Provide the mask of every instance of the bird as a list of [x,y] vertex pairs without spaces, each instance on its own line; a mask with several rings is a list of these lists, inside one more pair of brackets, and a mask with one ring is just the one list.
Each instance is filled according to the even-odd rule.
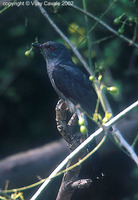
[[[77,113],[79,119],[80,114],[85,120],[87,125],[87,121],[85,115],[92,117],[93,113],[94,115],[97,99],[97,95],[87,75],[73,62],[70,54],[67,48],[62,44],[57,42],[52,41],[48,41],[42,44],[38,43],[33,43],[32,46],[36,48],[40,49],[41,52],[43,56],[46,61],[47,71],[50,81],[53,87],[58,95],[66,104],[71,113]],[[94,171],[98,174],[95,176],[100,177],[101,175],[101,171],[99,161],[93,161],[97,164],[94,164]],[[93,157],[93,160],[97,159]],[[94,147],[95,145],[95,140],[94,142]],[[98,156],[96,155],[96,157],[100,157]]]
[[67,48],[62,44],[57,42],[49,41],[43,44],[35,43],[34,42],[33,47],[39,48],[46,61],[47,67],[47,72],[51,83],[56,92],[61,99],[64,100],[71,113],[73,113],[77,112],[78,116],[79,115],[81,111],[87,115],[92,116],[95,110],[97,99],[97,95],[89,79],[85,73],[81,71],[79,67],[73,62],[70,54]]

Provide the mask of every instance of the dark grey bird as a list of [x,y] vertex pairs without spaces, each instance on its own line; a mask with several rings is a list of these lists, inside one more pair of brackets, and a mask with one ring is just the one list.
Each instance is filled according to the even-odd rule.
[[[70,111],[73,112],[77,111],[78,115],[80,110],[91,117],[93,113],[94,113],[97,99],[97,96],[88,78],[73,62],[68,50],[63,44],[55,42],[49,41],[43,44],[34,43],[32,47],[36,47],[40,49],[46,61],[47,65],[47,72],[53,87],[61,99],[63,99],[66,103]],[[78,109],[75,108],[80,108]]]
[[[63,44],[55,42],[49,41],[43,44],[35,43],[34,42],[33,47],[36,47],[40,49],[46,61],[47,65],[47,72],[52,85],[55,90],[61,99],[62,99],[66,102],[67,106],[72,113],[77,112],[78,116],[83,112],[84,113],[92,117],[93,112],[94,113],[96,105],[97,97],[93,87],[88,78],[73,62],[68,50]],[[98,155],[96,155],[96,159],[93,155],[94,170],[96,175],[96,177],[101,177],[101,168],[99,162],[97,162],[97,159]]]

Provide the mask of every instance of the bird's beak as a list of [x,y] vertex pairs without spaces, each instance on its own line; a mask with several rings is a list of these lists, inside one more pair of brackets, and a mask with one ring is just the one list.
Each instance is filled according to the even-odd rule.
[[37,43],[33,43],[32,45],[33,47],[41,49],[42,48],[42,44]]

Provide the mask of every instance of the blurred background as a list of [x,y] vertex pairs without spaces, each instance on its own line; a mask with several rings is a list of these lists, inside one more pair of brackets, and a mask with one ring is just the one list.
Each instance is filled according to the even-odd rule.
[[[37,38],[39,43],[43,43],[50,40],[60,42],[66,44],[40,12],[37,6],[32,6],[30,2],[30,6],[14,6],[9,8],[0,14],[0,137],[0,158],[1,160],[11,155],[34,148],[38,147],[61,138],[56,128],[55,115],[55,108],[58,98],[49,81],[46,71],[45,61],[39,51],[35,50],[29,57],[25,56],[25,52],[31,48],[31,44]],[[89,27],[94,29],[90,32],[92,51],[91,51],[93,67],[96,75],[102,74],[104,83],[107,87],[114,86],[118,87],[119,93],[113,96],[106,92],[108,99],[115,115],[137,100],[138,93],[137,90],[138,86],[137,82],[138,72],[138,49],[113,34],[100,24],[95,25],[96,21],[89,19]],[[133,161],[122,152],[111,144],[115,149],[112,153],[108,152],[105,157],[102,157],[103,166],[106,174],[104,179],[93,184],[90,188],[76,192],[72,199],[84,199],[87,194],[88,199],[96,199],[101,200],[105,199],[118,200],[130,200],[128,199],[138,200],[138,171]],[[121,28],[124,35],[138,43],[137,25],[138,27],[138,2],[126,0],[115,1],[103,0],[86,0],[87,10],[99,18],[103,14],[102,20],[117,31]],[[63,6],[57,7],[49,6],[45,6],[46,11],[58,26],[78,49],[85,59],[88,61],[88,55],[86,23],[83,15],[73,8],[69,6]],[[71,50],[70,52],[76,65],[81,65]],[[130,138],[131,143],[136,138],[136,127]],[[87,169],[91,170],[88,163],[83,168],[83,177]],[[82,1],[77,0],[73,3],[83,8]],[[117,17],[121,17],[119,23],[114,22]],[[48,196],[48,199],[55,199],[56,191],[54,196]],[[4,6],[0,6],[1,11]]]

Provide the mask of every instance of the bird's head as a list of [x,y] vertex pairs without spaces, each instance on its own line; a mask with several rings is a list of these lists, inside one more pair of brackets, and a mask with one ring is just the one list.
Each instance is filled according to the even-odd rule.
[[69,59],[69,58],[71,59],[70,55],[66,47],[62,44],[57,42],[49,41],[43,44],[36,43],[32,44],[32,46],[40,49],[43,55],[47,62],[55,61],[57,62],[59,60]]

